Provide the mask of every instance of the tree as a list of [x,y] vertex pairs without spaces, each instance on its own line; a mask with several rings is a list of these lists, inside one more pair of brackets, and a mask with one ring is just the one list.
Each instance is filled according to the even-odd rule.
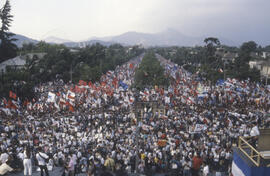
[[269,52],[270,52],[270,45],[268,45],[264,47],[264,51]]
[[249,54],[252,52],[256,52],[257,50],[257,43],[256,43],[253,41],[248,41],[250,42],[245,42],[241,45],[240,49],[241,51],[246,53]]
[[15,35],[15,34],[9,32],[9,27],[11,26],[12,18],[13,16],[10,14],[11,8],[9,1],[10,0],[7,0],[5,4],[1,10],[0,11],[0,17],[2,24],[2,25],[0,29],[0,62],[16,56],[16,54],[17,46],[12,42],[15,41],[17,40],[11,37]]
[[248,63],[252,58],[251,53],[253,52],[257,52],[257,44],[253,41],[248,41],[250,42],[245,42],[241,45],[240,49],[239,56],[236,61],[237,61],[238,65],[248,64]]
[[149,86],[153,86],[157,85],[160,86],[160,85],[164,86],[168,86],[168,80],[165,76],[164,74],[164,70],[160,64],[160,63],[156,58],[154,53],[150,51],[151,52],[146,53],[139,67],[136,71],[135,76],[135,87],[142,89],[143,88]]
[[209,37],[204,40],[204,41],[206,45],[207,51],[208,58],[209,57],[213,57],[215,53],[217,45],[218,46],[220,46],[220,42],[218,38],[210,37]]

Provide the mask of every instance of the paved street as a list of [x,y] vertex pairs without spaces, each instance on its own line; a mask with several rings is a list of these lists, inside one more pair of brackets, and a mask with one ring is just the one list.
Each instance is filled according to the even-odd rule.
[[[51,171],[49,171],[49,175],[52,176],[61,176],[62,173],[61,168],[57,167],[56,167]],[[23,172],[18,173],[8,174],[8,176],[24,176]],[[40,172],[36,171],[34,171],[32,175],[33,176],[40,176]],[[76,176],[86,176],[86,174],[79,174]]]
[[[62,168],[56,167],[51,171],[49,171],[49,175],[52,176],[61,176],[62,172],[61,169]],[[23,172],[19,172],[19,173],[8,174],[7,176],[24,176]],[[34,171],[32,175],[33,176],[40,176],[40,172],[36,171]],[[164,176],[164,174],[155,174],[155,176]],[[86,176],[86,174],[77,174],[79,175],[75,175],[78,176]],[[134,174],[130,174],[129,176],[135,176]],[[145,175],[140,175],[143,176]]]

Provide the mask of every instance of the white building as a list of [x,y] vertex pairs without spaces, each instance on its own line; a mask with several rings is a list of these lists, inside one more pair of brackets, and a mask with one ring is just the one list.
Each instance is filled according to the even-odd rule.
[[20,56],[17,56],[17,57],[7,60],[1,63],[0,64],[0,73],[6,72],[7,68],[15,69],[19,69],[23,68],[26,63],[26,60]]
[[7,68],[13,69],[14,70],[21,69],[25,66],[27,59],[37,59],[37,61],[35,62],[37,62],[41,59],[47,54],[45,53],[27,53],[26,55],[22,56],[16,56],[15,58],[9,59],[1,63],[0,64],[0,74],[1,74],[7,71]]

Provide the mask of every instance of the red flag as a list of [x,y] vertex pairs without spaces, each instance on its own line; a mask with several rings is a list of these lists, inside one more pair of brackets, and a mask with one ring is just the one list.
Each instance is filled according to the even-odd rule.
[[94,83],[93,88],[95,90],[97,90],[97,88]]
[[92,88],[92,83],[91,80],[88,84],[89,87]]
[[158,146],[163,147],[167,145],[167,140],[161,139],[162,140],[158,140]]
[[101,86],[104,87],[106,86],[106,82],[101,82]]
[[85,86],[88,84],[84,81],[83,80],[79,80],[79,85],[82,86],[82,85]]
[[18,107],[11,101],[13,100],[9,100],[8,103],[7,109],[8,108],[13,109],[17,109]]
[[60,98],[59,103],[60,104],[64,105],[65,103],[66,105],[66,100],[62,98]]
[[16,94],[11,91],[9,91],[9,97],[15,99],[16,99],[17,95],[16,97]]
[[69,111],[74,112],[74,108],[71,106],[69,106]]
[[129,66],[130,69],[133,69],[134,67],[135,66],[131,63]]
[[78,93],[82,90],[76,85],[75,86],[75,90],[73,90],[77,93]]
[[112,82],[113,86],[116,88],[118,88],[118,79],[115,77]]
[[66,105],[69,107],[69,111],[74,112],[74,108],[72,104],[68,101],[66,101]]
[[26,99],[23,103],[23,106],[27,106],[30,102],[27,100]]

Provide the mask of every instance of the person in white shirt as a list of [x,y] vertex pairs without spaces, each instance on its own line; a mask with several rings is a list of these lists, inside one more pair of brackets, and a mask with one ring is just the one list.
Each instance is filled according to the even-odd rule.
[[256,122],[255,125],[254,123],[250,133],[250,137],[251,136],[255,137],[253,136],[259,136],[260,134],[257,124]]
[[4,175],[8,172],[10,172],[14,170],[14,169],[9,166],[9,160],[6,161],[2,164],[0,166],[0,175]]
[[41,148],[39,148],[38,151],[37,155],[36,153],[36,158],[38,162],[39,168],[40,166],[41,176],[43,176],[43,173],[45,170],[46,176],[49,176],[48,169],[46,163],[46,161],[45,160],[49,158],[47,154],[43,153]]
[[209,166],[206,164],[204,164],[203,169],[203,176],[208,176],[209,172]]
[[2,154],[0,156],[0,162],[3,163],[4,163],[8,160],[9,156],[10,155],[8,155],[6,150],[4,150]]
[[71,157],[72,161],[73,159],[74,167],[74,176],[77,172],[77,156],[74,152]]
[[30,176],[32,175],[32,170],[31,155],[31,151],[29,146],[25,147],[25,149],[23,155],[23,159],[24,171],[24,175],[26,176],[28,173],[29,175]]
[[252,137],[251,140],[251,145],[255,148],[256,148],[256,144],[258,139],[258,137],[260,134],[258,127],[258,124],[256,123],[254,123],[252,128],[250,132],[250,136]]

